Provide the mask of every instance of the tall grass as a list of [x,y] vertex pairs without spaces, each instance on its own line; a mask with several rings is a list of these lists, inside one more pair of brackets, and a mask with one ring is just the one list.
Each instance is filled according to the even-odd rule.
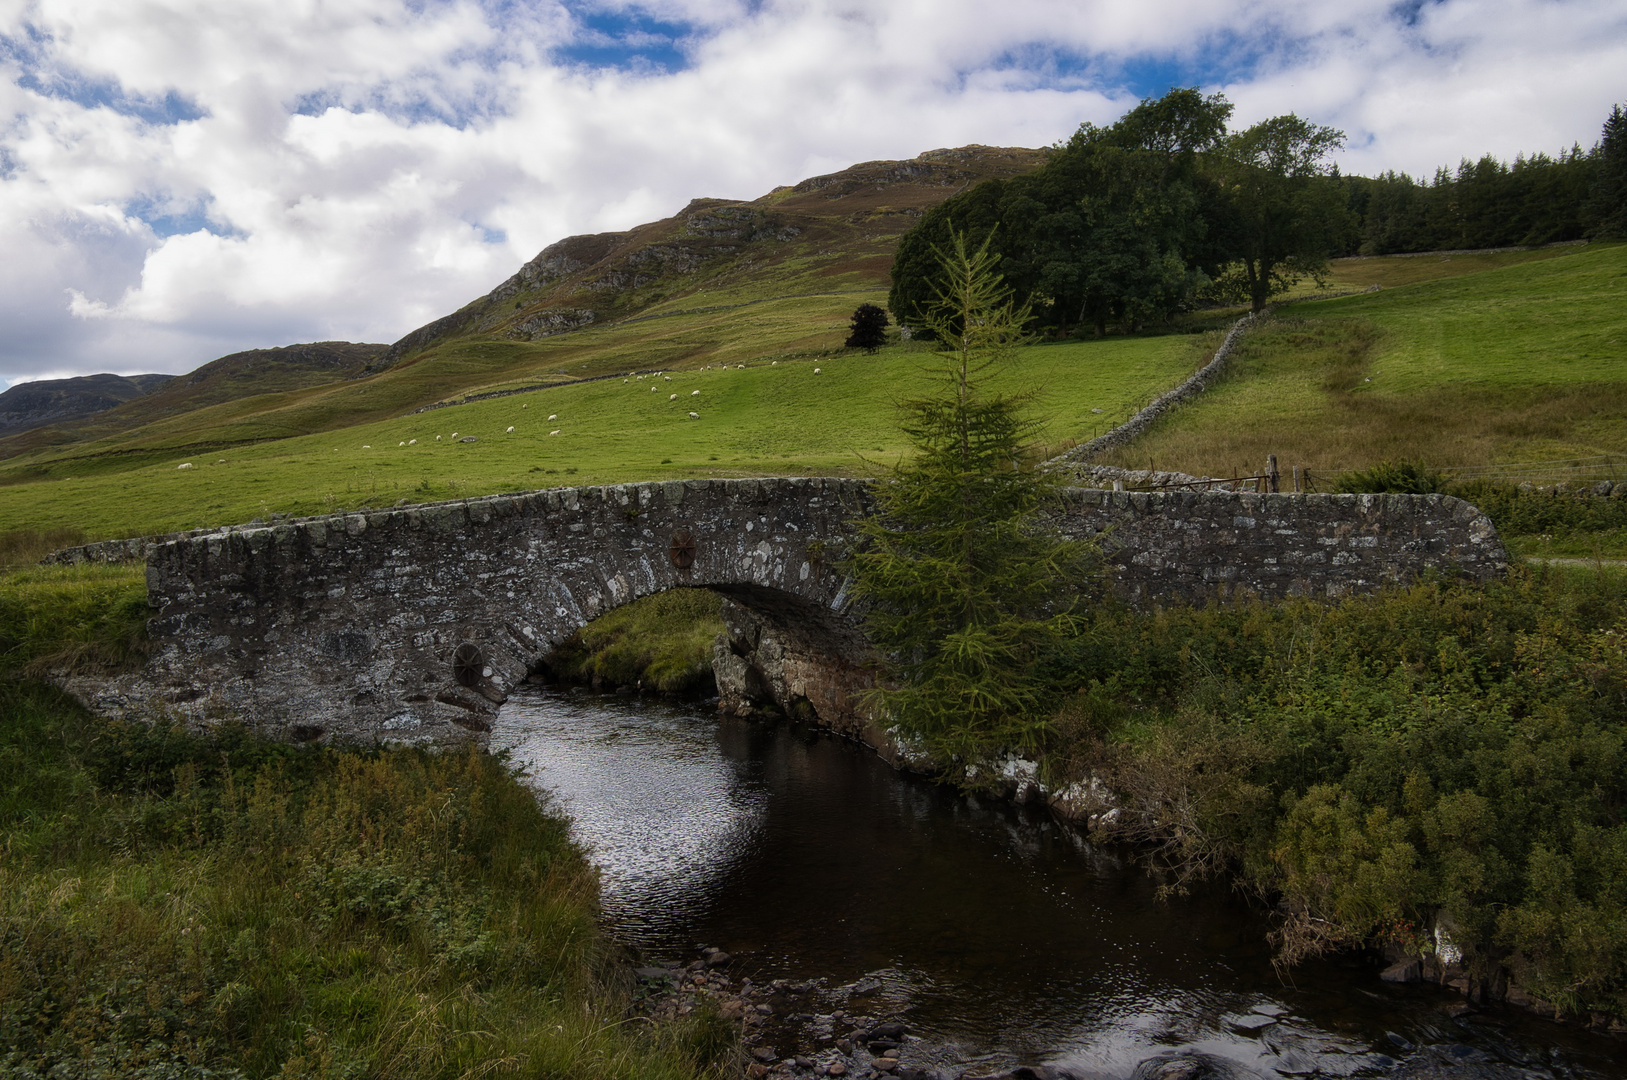
[[133,564],[36,566],[0,570],[0,674],[39,676],[52,669],[117,669],[140,661],[146,654],[145,622],[149,615],[143,566]]
[[266,745],[231,729],[197,737],[166,727],[103,727],[39,684],[7,683],[0,729],[0,830],[0,1071],[9,1076],[465,1077],[496,1072],[531,1077],[692,1077],[716,1068],[734,1041],[714,1017],[656,1030],[629,1019],[628,982],[594,920],[595,879],[560,820],[494,758],[482,753],[352,752]]

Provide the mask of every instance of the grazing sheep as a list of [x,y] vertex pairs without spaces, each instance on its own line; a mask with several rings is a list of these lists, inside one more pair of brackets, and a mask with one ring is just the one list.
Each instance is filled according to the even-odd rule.
[[406,445],[405,441],[398,441],[398,447],[403,447]]
[[649,389],[653,392],[656,392],[658,388],[654,386],[653,386]]
[[514,433],[514,426],[511,425],[506,428],[506,433]]
[[417,441],[415,438],[408,440],[408,446],[416,445]]
[[669,395],[669,401],[676,400],[678,396],[676,393]]
[[702,392],[698,389],[691,392],[691,396],[697,396]]
[[522,403],[521,408],[524,409],[528,408],[528,404],[526,403]]
[[459,432],[453,432],[450,437],[454,439],[458,437]]
[[186,470],[193,469],[194,465],[190,461],[185,463],[182,463],[177,466],[177,470]]
[[371,449],[371,448],[370,444],[365,444],[361,447],[364,449]]
[[438,435],[436,437],[436,441],[442,441],[442,436]]
[[777,366],[778,360],[773,360],[775,361],[771,361],[771,366]]
[[690,418],[699,418],[699,413],[692,411],[688,414]]
[[560,429],[556,429],[548,433],[552,436],[556,436],[561,433]]
[[672,381],[670,376],[663,376],[664,381]]
[[557,420],[557,414],[550,414],[547,420],[552,421]]
[[817,374],[821,373],[821,368],[815,367],[817,368],[813,369],[813,373]]

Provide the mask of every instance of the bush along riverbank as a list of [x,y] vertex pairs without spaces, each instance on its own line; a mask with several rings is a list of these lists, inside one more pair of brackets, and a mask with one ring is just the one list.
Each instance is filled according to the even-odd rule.
[[119,666],[139,657],[143,608],[139,567],[8,571],[0,584],[0,915],[0,1074],[18,1077],[458,1077],[498,1069],[529,1077],[701,1077],[738,1071],[739,1025],[703,1009],[659,1023],[632,1020],[636,986],[628,965],[596,925],[596,880],[565,824],[495,756],[475,751],[342,750],[268,743],[229,725],[198,735],[166,725],[112,725],[96,720],[58,692],[21,674],[40,665]]
[[1058,814],[1083,821],[1100,840],[1141,843],[1174,889],[1195,875],[1230,873],[1283,913],[1277,943],[1284,963],[1336,948],[1387,948],[1395,980],[1433,976],[1480,1000],[1498,999],[1624,1031],[1627,995],[1627,575],[1553,568],[1518,572],[1489,588],[1440,580],[1339,602],[1243,603],[1145,613],[1108,608],[1047,660],[1047,677],[1065,700],[1049,721],[1036,762],[983,770],[998,786],[1047,791]]

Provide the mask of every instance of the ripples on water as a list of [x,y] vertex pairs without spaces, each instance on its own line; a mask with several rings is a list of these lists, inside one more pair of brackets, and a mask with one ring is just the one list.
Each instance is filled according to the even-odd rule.
[[915,1031],[965,1050],[1118,1075],[1163,1049],[1195,1048],[1277,1072],[1380,1073],[1404,1044],[1472,1043],[1544,1075],[1621,1078],[1620,1044],[1514,1014],[1500,1015],[1497,1028],[1454,1022],[1441,1010],[1459,999],[1434,987],[1387,987],[1370,967],[1303,965],[1285,985],[1272,969],[1261,916],[1218,887],[1170,902],[1155,901],[1156,882],[1044,816],[960,798],[935,785],[900,777],[868,750],[807,727],[721,718],[707,708],[557,689],[530,689],[505,704],[492,736],[573,819],[575,832],[601,871],[604,914],[619,937],[665,963],[687,962],[703,944],[721,947],[753,978],[869,980],[865,1009],[901,1015]]

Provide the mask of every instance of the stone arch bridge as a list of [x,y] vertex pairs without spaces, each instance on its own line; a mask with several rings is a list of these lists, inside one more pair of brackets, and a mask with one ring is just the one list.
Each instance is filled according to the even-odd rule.
[[[728,598],[729,640],[719,643],[717,667],[726,702],[769,697],[785,708],[810,708],[823,723],[879,744],[857,701],[869,678],[859,612],[835,557],[852,538],[850,522],[874,509],[866,482],[834,479],[683,480],[550,490],[219,530],[158,543],[147,557],[153,655],[142,672],[110,681],[71,680],[66,687],[103,715],[171,714],[198,723],[234,718],[283,738],[435,743],[487,731],[500,703],[557,645],[601,613],[671,587],[708,588]],[[1270,597],[1362,591],[1438,567],[1486,579],[1504,567],[1504,552],[1488,520],[1465,502],[1441,496],[1318,496],[1217,493],[1151,494],[1068,489],[1056,522],[1067,533],[1103,543],[1111,586],[1134,603],[1193,602],[1226,590]]]

